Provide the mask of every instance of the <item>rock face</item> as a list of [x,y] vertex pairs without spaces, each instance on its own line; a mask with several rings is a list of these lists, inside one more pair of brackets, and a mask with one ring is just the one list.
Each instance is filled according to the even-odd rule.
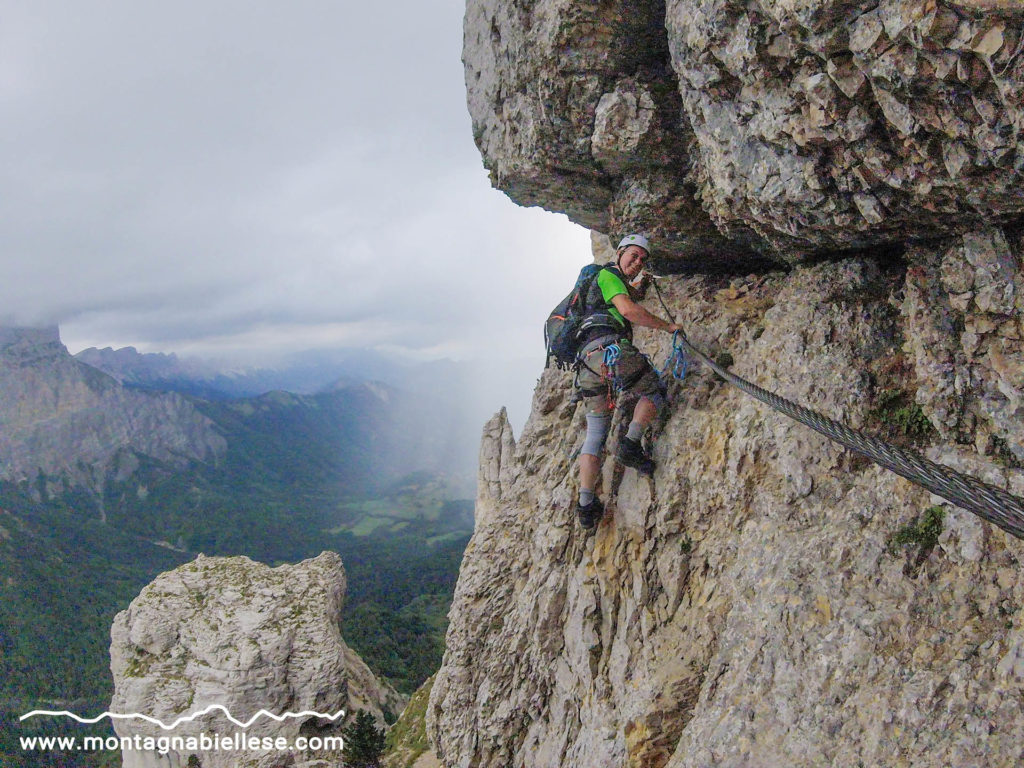
[[474,134],[494,185],[523,205],[540,205],[602,232],[644,231],[656,238],[660,256],[675,257],[678,270],[746,270],[759,259],[793,263],[810,254],[905,242],[909,238],[948,236],[988,223],[1020,220],[1024,207],[1020,189],[1024,158],[1021,140],[1024,81],[1024,6],[1000,0],[918,1],[651,0],[581,3],[568,0],[468,0],[463,58]]
[[[244,724],[262,709],[274,715],[312,711],[329,714],[367,709],[383,720],[383,710],[400,713],[405,698],[377,679],[340,636],[339,625],[345,578],[340,556],[327,551],[314,559],[273,569],[244,558],[211,558],[203,557],[158,577],[116,618],[111,631],[111,667],[116,688],[110,710],[119,713],[142,713],[168,724],[218,703]],[[279,766],[341,766],[340,754],[316,750],[301,752],[245,750],[172,750],[163,756],[156,751],[123,750],[124,768],[182,768],[200,763],[204,768],[275,768]],[[284,737],[291,745],[299,737],[339,735],[339,726],[312,716],[280,721],[263,716],[245,730],[227,720],[225,714],[215,711],[167,731],[141,720],[115,720],[115,729],[121,737],[189,736],[242,733],[259,739]]]
[[[681,275],[658,281],[666,306],[647,305],[683,323],[691,340],[746,379],[857,428],[916,446],[932,459],[1024,496],[1024,315],[1022,153],[1024,6],[1000,0],[841,2],[830,0],[660,0],[590,3],[561,0],[468,0],[463,60],[474,135],[495,186],[523,205],[543,205],[601,233],[652,235],[663,271]],[[673,406],[654,434],[655,477],[649,481],[606,460],[601,493],[609,510],[594,536],[586,538],[574,518],[577,455],[585,429],[582,409],[570,399],[570,375],[547,369],[538,384],[530,418],[518,443],[502,413],[486,426],[481,452],[476,531],[466,553],[452,609],[445,660],[432,689],[427,731],[448,768],[1018,765],[1024,758],[1024,543],[796,424],[699,369],[670,387]],[[641,332],[637,341],[662,362],[670,350],[666,335]],[[610,444],[627,420],[618,414]],[[751,275],[729,281],[715,272]]]
[[[482,445],[476,532],[467,549],[452,609],[445,659],[432,690],[427,731],[448,768],[694,768],[706,766],[968,766],[1020,764],[1024,734],[1024,543],[768,409],[696,366],[683,383],[670,384],[672,407],[653,444],[658,465],[653,482],[605,461],[602,494],[609,510],[594,536],[586,537],[573,517],[577,485],[574,458],[584,434],[583,409],[570,401],[570,374],[544,370],[523,435],[516,441],[502,413],[486,426]],[[658,281],[667,305],[697,346],[714,356],[731,354],[738,375],[853,426],[903,441],[915,436],[927,456],[1024,496],[1023,244],[1020,235],[992,227],[907,251],[907,262],[845,259],[744,278],[676,277]],[[641,331],[637,342],[661,364],[670,348],[667,335]],[[941,515],[941,533],[930,542],[916,523]],[[738,57],[748,30],[736,27]],[[886,15],[879,35],[895,35]]]
[[134,471],[139,453],[174,466],[185,466],[190,460],[212,461],[226,450],[226,443],[210,421],[179,395],[147,393],[126,389],[110,377],[72,358],[61,342],[56,328],[0,328],[0,480],[31,483],[42,473],[50,484],[84,487],[99,494],[109,478],[123,479]]

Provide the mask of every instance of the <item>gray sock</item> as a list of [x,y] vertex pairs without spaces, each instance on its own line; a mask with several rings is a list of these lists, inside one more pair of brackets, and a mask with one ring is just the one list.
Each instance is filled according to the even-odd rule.
[[593,489],[585,489],[581,488],[579,495],[579,504],[582,506],[587,506],[595,497],[595,493]]
[[645,425],[644,425],[637,421],[632,421],[629,426],[628,431],[626,436],[631,440],[639,443],[642,437],[644,431]]

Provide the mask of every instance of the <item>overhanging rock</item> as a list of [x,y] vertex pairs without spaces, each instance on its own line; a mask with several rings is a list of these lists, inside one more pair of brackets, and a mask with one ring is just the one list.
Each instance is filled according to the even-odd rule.
[[1023,7],[1010,2],[887,2],[692,0],[586,3],[563,0],[469,0],[466,18],[464,60],[474,134],[494,185],[520,203],[560,211],[584,226],[613,234],[641,228],[657,239],[661,255],[676,258],[681,271],[747,270],[761,260],[795,263],[811,255],[949,236],[989,223],[1017,221],[1024,211],[1020,185],[1024,161],[1020,139],[1024,61],[1021,55]]

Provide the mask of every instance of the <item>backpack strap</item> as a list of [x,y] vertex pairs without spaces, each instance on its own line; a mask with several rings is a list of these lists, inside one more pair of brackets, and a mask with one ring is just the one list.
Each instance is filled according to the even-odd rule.
[[624,326],[608,311],[615,306],[609,302],[605,301],[598,280],[601,271],[607,270],[620,279],[629,291],[629,283],[615,262],[609,262],[595,272],[593,280],[586,293],[585,311],[586,316],[581,329],[581,337],[589,341],[602,334],[613,333],[618,334],[625,338],[632,339],[632,324],[623,317]]

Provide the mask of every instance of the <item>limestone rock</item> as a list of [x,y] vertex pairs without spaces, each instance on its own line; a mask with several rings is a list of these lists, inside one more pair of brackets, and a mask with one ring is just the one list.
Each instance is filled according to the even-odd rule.
[[908,238],[949,237],[987,224],[1016,221],[1024,215],[1022,121],[1024,9],[1019,2],[970,2],[949,0],[864,2],[761,0],[643,0],[583,4],[566,0],[468,0],[463,60],[474,135],[494,185],[519,203],[564,212],[577,223],[616,235],[639,229],[654,236],[661,256],[677,259],[677,270],[748,272],[757,259],[793,263],[810,254],[904,242]]
[[474,136],[494,185],[520,203],[566,212],[573,220],[603,232],[647,231],[676,254],[709,254],[713,260],[729,254],[754,255],[745,240],[756,236],[739,226],[732,239],[724,238],[695,199],[696,187],[690,177],[691,163],[695,161],[691,132],[684,123],[680,97],[670,70],[663,3],[585,4],[563,0],[473,0],[467,4],[464,51],[469,110],[473,120]]
[[[144,714],[168,724],[218,704],[227,709],[235,719],[245,723],[261,710],[280,716],[287,712],[353,713],[361,708],[373,712],[383,723],[383,710],[400,713],[405,699],[379,680],[344,642],[338,629],[346,578],[339,555],[327,551],[314,559],[273,569],[245,558],[200,558],[158,577],[116,618],[111,631],[111,665],[115,686],[111,712]],[[321,751],[295,752],[244,750],[171,751],[164,756],[155,751],[124,750],[124,768],[183,768],[199,762],[205,768],[276,768],[280,766],[341,766],[340,755]],[[242,733],[259,739],[285,737],[291,745],[298,736],[340,735],[340,724],[312,717],[279,721],[263,715],[244,731],[216,710],[168,731],[142,720],[117,720],[114,727],[120,737],[189,736]]]
[[602,96],[596,107],[594,132],[591,140],[593,156],[608,173],[622,173],[639,162],[641,148],[645,142],[656,142],[660,140],[657,122],[657,107],[649,88],[627,80],[617,84],[614,90]]
[[[586,768],[737,766],[1015,765],[1024,739],[1023,543],[776,413],[694,365],[686,381],[669,385],[673,408],[652,437],[657,468],[653,483],[605,461],[601,494],[609,510],[594,535],[585,536],[574,518],[576,455],[584,434],[583,409],[570,400],[570,373],[544,370],[522,435],[515,439],[501,414],[484,429],[476,530],[466,552],[451,612],[444,662],[434,684],[426,722],[443,765],[482,768]],[[1019,236],[993,227],[908,251],[908,263],[849,259],[742,278],[676,277],[657,281],[668,306],[695,344],[712,355],[731,354],[735,373],[856,428],[877,432],[890,426],[878,405],[885,390],[903,390],[937,428],[921,448],[929,457],[1021,495],[1024,479],[1017,450],[1024,436],[1018,405],[1024,358],[1020,345],[1022,244]],[[894,547],[893,535],[937,504],[945,510],[943,530],[934,547]],[[640,330],[637,343],[660,364],[670,348],[667,335]],[[898,24],[887,5],[869,34],[885,38]],[[751,53],[738,38],[719,53],[738,67]],[[608,444],[612,446],[625,419],[618,414]]]
[[[805,0],[677,0],[588,4],[556,0],[468,0],[463,61],[474,134],[493,184],[523,205],[541,205],[615,238],[635,229],[652,235],[665,277],[656,284],[693,342],[713,356],[729,354],[739,375],[856,428],[921,442],[927,456],[1019,495],[1024,492],[1024,293],[1021,179],[1024,5],[1003,0]],[[606,460],[601,491],[608,514],[591,538],[575,522],[576,456],[585,430],[582,409],[570,399],[570,374],[546,369],[538,384],[530,417],[518,441],[500,413],[484,430],[476,531],[466,552],[451,614],[445,659],[432,690],[427,729],[445,766],[486,768],[893,765],[1017,765],[1024,736],[1023,543],[760,405],[699,368],[669,389],[675,405],[651,437],[658,468],[651,482]],[[894,534],[937,512],[944,511],[941,535],[902,548]],[[637,341],[660,362],[668,352],[667,336],[640,331]],[[627,419],[616,416],[611,444]]]
[[1002,230],[990,228],[954,240],[943,248],[917,246],[910,252],[915,265],[909,272],[903,307],[908,319],[905,349],[913,357],[921,385],[916,397],[933,423],[945,436],[978,443],[984,453],[1001,450],[1018,462],[1024,461],[1024,444],[1019,426],[1024,422],[1024,378],[1020,310],[1024,305],[1024,280],[1019,267],[1019,238],[1013,247]]

